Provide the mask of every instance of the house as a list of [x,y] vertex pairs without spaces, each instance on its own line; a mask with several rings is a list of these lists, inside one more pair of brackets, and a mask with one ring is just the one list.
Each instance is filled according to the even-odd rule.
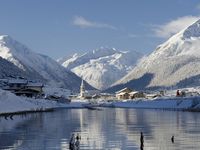
[[23,87],[23,88],[19,90],[14,92],[15,94],[20,96],[21,95],[25,95],[29,97],[37,97],[37,96],[42,94],[43,93],[43,89],[41,89],[45,86],[41,83],[29,82]]
[[41,83],[28,82],[28,84],[26,86],[27,89],[30,89],[38,92],[41,93],[43,92],[43,89],[41,89],[45,86]]
[[117,99],[120,99],[118,100],[123,99],[129,99],[129,95],[130,97],[129,93],[125,92],[122,92],[116,95]]
[[129,99],[140,98],[145,98],[145,94],[143,92],[137,91],[133,91],[129,93]]
[[28,80],[20,79],[12,79],[8,80],[7,86],[7,90],[13,91],[22,89],[23,88],[28,84]]
[[33,96],[35,97],[42,94],[43,92],[43,90],[42,89],[44,85],[41,83],[39,83],[31,81],[24,79],[8,79],[4,86],[2,88],[5,90],[11,91],[13,93],[19,96],[24,95],[24,96],[33,97]]
[[146,98],[148,99],[152,99],[157,98],[162,96],[159,94],[146,94]]
[[22,89],[14,91],[13,93],[18,96],[22,96],[33,97],[37,97],[41,94],[43,94],[35,90],[26,88],[24,89]]
[[127,88],[121,89],[121,90],[116,92],[116,95],[117,99],[120,99],[118,100],[123,99],[129,99],[131,91],[132,93],[133,91],[133,90],[129,88],[125,87]]

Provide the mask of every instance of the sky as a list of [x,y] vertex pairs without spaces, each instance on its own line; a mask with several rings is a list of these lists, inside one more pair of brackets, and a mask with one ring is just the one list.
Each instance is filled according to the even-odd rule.
[[54,59],[71,55],[75,53],[82,53],[102,47],[106,47],[115,48],[121,50],[137,51],[147,55],[153,51],[158,45],[165,41],[171,36],[196,21],[200,15],[200,0],[0,0],[0,35],[9,35],[18,41],[29,47],[32,51],[50,56]]

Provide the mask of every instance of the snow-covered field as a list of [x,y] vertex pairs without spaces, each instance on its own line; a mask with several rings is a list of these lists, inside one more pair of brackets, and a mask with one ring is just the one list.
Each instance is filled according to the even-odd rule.
[[1,90],[0,91],[0,114],[5,113],[9,113],[27,111],[32,111],[43,110],[51,108],[62,108],[60,107],[69,108],[78,108],[82,107],[83,102],[84,104],[88,102],[86,101],[75,101],[68,104],[60,103],[56,102],[56,101],[41,99],[36,99],[24,97],[19,97],[7,91]]

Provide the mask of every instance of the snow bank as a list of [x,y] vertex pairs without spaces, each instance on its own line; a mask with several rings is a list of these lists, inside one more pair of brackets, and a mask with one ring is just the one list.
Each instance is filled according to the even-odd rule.
[[78,102],[72,102],[68,104],[59,103],[55,101],[46,100],[42,99],[36,99],[24,97],[19,97],[7,91],[1,90],[0,91],[0,114],[5,113],[9,113],[26,111],[30,111],[43,110],[51,108],[58,108],[62,107],[67,108],[78,108],[82,107],[82,103],[88,103],[84,101],[85,102],[76,101]]
[[200,108],[200,97],[187,97],[183,98],[184,97],[180,98],[163,98],[152,100],[130,100],[124,101],[114,102],[111,104],[115,107],[132,108],[146,108],[163,109],[196,109]]

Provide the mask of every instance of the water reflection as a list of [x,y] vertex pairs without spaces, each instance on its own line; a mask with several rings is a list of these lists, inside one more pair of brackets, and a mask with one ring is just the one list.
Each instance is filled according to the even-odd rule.
[[[169,150],[192,149],[199,149],[200,145],[200,122],[199,113],[168,111],[141,109],[112,109],[106,108],[101,111],[82,109],[60,110],[55,112],[27,115],[26,117],[18,116],[14,116],[14,120],[5,120],[4,118],[0,118],[0,149],[20,149],[18,150],[33,149],[58,149],[65,150],[69,148],[69,139],[72,133],[80,133],[81,137],[81,149],[92,149],[90,150],[99,149],[123,149],[140,150],[140,133],[143,132],[144,138],[144,150]],[[171,137],[174,136],[174,143],[171,142]]]

